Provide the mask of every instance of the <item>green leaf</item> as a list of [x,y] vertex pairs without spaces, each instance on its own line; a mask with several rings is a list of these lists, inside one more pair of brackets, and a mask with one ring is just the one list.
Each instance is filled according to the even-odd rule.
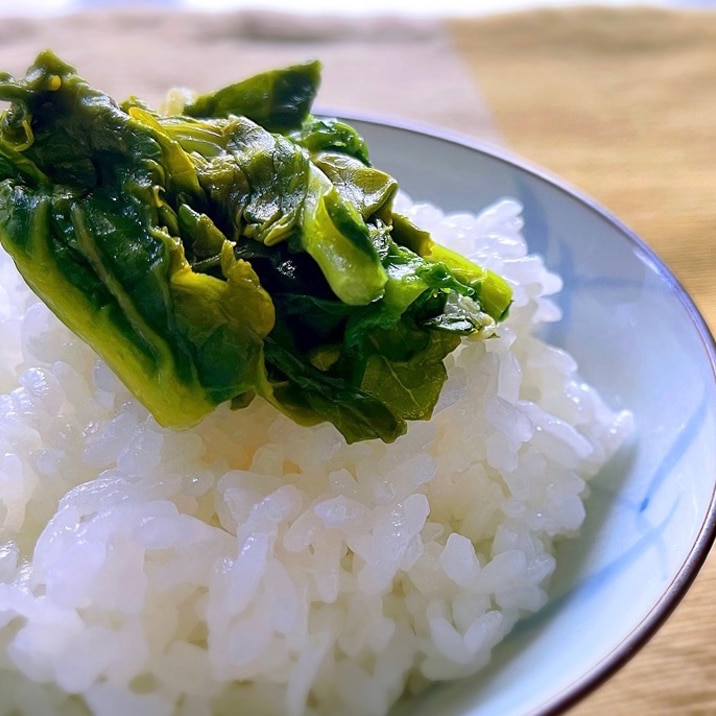
[[299,127],[309,114],[318,89],[321,66],[319,62],[315,61],[264,72],[216,91],[201,95],[184,107],[184,114],[191,117],[206,118],[227,117],[231,115],[244,116],[271,131],[287,131]]
[[296,143],[304,147],[313,155],[325,152],[340,153],[356,159],[365,166],[370,166],[368,146],[353,127],[335,118],[331,118],[308,116],[300,128],[291,132],[288,136]]
[[267,360],[277,371],[260,386],[257,392],[300,424],[309,426],[324,421],[332,422],[350,443],[368,439],[379,438],[385,442],[392,442],[406,431],[406,423],[390,410],[385,402],[352,385],[346,380],[334,378],[295,356],[270,339],[265,343]]
[[367,166],[353,157],[336,153],[322,152],[314,156],[313,161],[326,175],[338,190],[359,212],[366,221],[375,216],[380,216],[381,210],[389,208],[398,189],[397,181],[389,175],[377,169]]
[[[369,394],[379,396],[389,405],[400,406],[400,417],[405,420],[425,420],[430,418],[447,376],[443,361],[460,344],[460,337],[453,332],[430,332],[426,347],[417,348],[418,343],[410,340],[412,331],[402,326],[406,345],[414,347],[413,351],[406,351],[401,360],[393,356],[390,348],[381,341],[381,331],[374,331],[372,335],[375,350],[367,359],[361,387]],[[386,341],[394,347],[396,338],[394,333]]]

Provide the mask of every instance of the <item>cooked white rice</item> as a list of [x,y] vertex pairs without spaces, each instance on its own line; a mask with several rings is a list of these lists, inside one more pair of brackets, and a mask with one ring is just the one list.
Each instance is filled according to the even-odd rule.
[[333,427],[300,428],[258,400],[243,412],[220,409],[190,433],[162,430],[88,347],[76,339],[26,288],[7,255],[0,252],[0,582],[0,715],[36,716],[90,712],[102,716],[201,716],[208,714],[380,716],[403,694],[418,691],[427,681],[459,678],[479,670],[518,618],[545,605],[547,582],[555,567],[554,540],[574,534],[583,522],[586,485],[631,429],[629,414],[612,412],[578,376],[573,358],[533,337],[533,328],[559,316],[549,297],[561,287],[539,258],[526,253],[518,204],[506,199],[478,215],[445,215],[427,204],[408,208],[418,224],[433,230],[435,238],[499,272],[514,284],[515,304],[497,339],[466,343],[449,361],[449,377],[433,421],[415,424],[392,446],[373,441],[347,447]]

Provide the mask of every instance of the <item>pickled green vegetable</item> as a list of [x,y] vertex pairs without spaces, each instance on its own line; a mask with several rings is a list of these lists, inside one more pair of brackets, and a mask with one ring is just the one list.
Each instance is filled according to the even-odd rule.
[[445,379],[444,359],[466,335],[484,336],[505,316],[512,298],[507,282],[432,241],[431,237],[392,210],[397,181],[370,165],[366,144],[350,125],[310,114],[321,70],[315,62],[264,73],[214,92],[189,99],[180,110],[163,115],[134,98],[121,105],[83,80],[74,69],[48,51],[40,54],[23,79],[0,74],[0,99],[11,103],[0,119],[0,243],[12,257],[27,283],[60,319],[98,352],[162,426],[190,427],[224,401],[241,408],[258,395],[304,426],[331,421],[349,442],[374,438],[390,442],[406,430],[406,420],[429,419]]

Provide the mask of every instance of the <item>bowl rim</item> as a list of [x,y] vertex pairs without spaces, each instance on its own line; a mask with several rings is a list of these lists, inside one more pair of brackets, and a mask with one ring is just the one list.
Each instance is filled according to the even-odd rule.
[[[571,185],[568,181],[506,148],[442,126],[387,114],[321,107],[315,113],[325,117],[336,117],[349,123],[356,121],[369,125],[396,130],[467,149],[529,175],[575,200],[619,231],[639,256],[664,282],[686,310],[704,348],[716,388],[716,341],[702,314],[685,288],[655,251],[638,235],[592,197]],[[703,566],[716,539],[716,474],[708,507],[694,542],[685,556],[679,569],[659,599],[630,633],[584,676],[564,688],[552,698],[531,712],[535,716],[555,716],[563,713],[601,686],[639,652],[664,624],[685,596]]]

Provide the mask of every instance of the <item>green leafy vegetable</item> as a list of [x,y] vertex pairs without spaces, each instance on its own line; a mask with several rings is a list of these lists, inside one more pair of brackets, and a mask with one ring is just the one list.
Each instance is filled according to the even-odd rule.
[[209,94],[172,101],[169,113],[159,113],[133,98],[121,105],[88,84],[50,51],[40,54],[23,79],[0,74],[0,99],[11,103],[0,119],[0,241],[30,286],[69,327],[95,348],[162,426],[190,427],[224,401],[239,409],[259,395],[302,425],[331,421],[349,442],[373,438],[392,441],[406,430],[406,420],[429,418],[446,377],[443,360],[467,336],[486,336],[509,309],[512,291],[503,280],[442,246],[391,208],[398,183],[371,165],[365,143],[350,125],[310,114],[321,71],[317,62],[264,73]]

